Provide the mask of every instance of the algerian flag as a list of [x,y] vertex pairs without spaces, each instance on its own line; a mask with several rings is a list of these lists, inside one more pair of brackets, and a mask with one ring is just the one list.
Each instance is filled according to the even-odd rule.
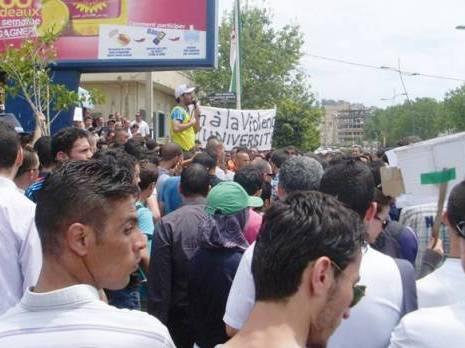
[[229,90],[231,92],[235,92],[237,96],[239,108],[240,108],[240,95],[241,91],[240,72],[240,20],[239,22],[240,14],[240,9],[239,0],[235,0],[234,5],[234,12],[233,10],[234,18],[231,34],[230,59],[230,64],[232,75]]

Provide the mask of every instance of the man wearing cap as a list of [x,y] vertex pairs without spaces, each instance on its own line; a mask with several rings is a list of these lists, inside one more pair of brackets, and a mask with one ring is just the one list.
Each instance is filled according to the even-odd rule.
[[[199,105],[193,98],[192,94],[196,88],[182,84],[175,88],[175,95],[177,104],[171,112],[170,117],[171,120],[170,135],[173,142],[178,144],[184,151],[191,151],[195,146],[195,135],[200,129],[200,112]],[[194,105],[193,113],[191,114],[189,109],[189,105]]]
[[206,215],[199,225],[199,248],[190,261],[189,280],[189,289],[188,294],[191,310],[191,323],[196,344],[201,348],[210,347],[226,342],[228,338],[222,319],[229,291],[235,274],[243,254],[249,245],[244,235],[243,231],[248,219],[248,207],[261,207],[263,203],[262,198],[249,196],[242,186],[235,182],[222,182],[215,186],[208,194],[207,199]]

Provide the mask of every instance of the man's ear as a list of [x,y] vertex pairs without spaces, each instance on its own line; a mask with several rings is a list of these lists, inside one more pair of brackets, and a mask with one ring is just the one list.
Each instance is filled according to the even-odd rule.
[[63,151],[59,151],[56,155],[56,160],[62,162],[69,159],[68,155],[64,152]]
[[368,224],[369,223],[375,218],[377,211],[378,206],[377,202],[371,202],[366,212],[365,211],[364,223]]
[[15,166],[18,168],[22,165],[24,158],[24,152],[22,147],[20,146],[18,150],[15,162]]
[[304,272],[305,275],[308,271],[310,273],[306,276],[308,284],[311,290],[312,295],[316,297],[325,297],[334,282],[334,276],[332,268],[331,260],[327,257],[319,257],[316,261],[308,264],[307,268]]
[[65,242],[72,251],[76,254],[80,256],[84,256],[88,254],[90,246],[95,242],[95,235],[92,230],[89,226],[78,223],[74,223],[70,225],[65,233]]

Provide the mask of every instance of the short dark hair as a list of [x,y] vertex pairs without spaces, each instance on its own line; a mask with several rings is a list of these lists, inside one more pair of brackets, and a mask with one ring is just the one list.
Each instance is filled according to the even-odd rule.
[[301,283],[302,275],[309,263],[321,257],[326,256],[336,263],[341,269],[345,269],[355,258],[363,242],[364,232],[364,227],[359,217],[353,212],[345,207],[333,197],[317,192],[297,192],[290,195],[283,201],[275,202],[265,214],[260,232],[258,236],[253,255],[252,268],[256,291],[256,301],[282,301],[296,293]]
[[312,158],[301,156],[293,156],[283,163],[280,169],[279,176],[279,185],[288,194],[295,191],[301,190],[303,191],[318,190],[323,173],[323,169],[320,163],[316,160]]
[[169,161],[173,159],[178,156],[182,155],[182,150],[180,146],[178,144],[174,143],[167,143],[162,146],[161,151],[161,159],[164,161]]
[[285,161],[290,157],[286,150],[282,149],[280,149],[273,151],[270,158],[270,162],[274,164],[277,168],[280,168]]
[[455,185],[450,194],[448,199],[447,208],[447,213],[449,222],[454,229],[457,229],[457,224],[465,221],[465,181],[463,181]]
[[371,203],[374,199],[374,191],[375,187],[373,175],[367,165],[361,162],[350,159],[337,161],[337,163],[328,167],[321,180],[320,187],[320,191],[336,197],[348,207],[358,213],[361,218],[363,219]]
[[236,152],[236,154],[241,153],[245,153],[249,154],[249,149],[245,147],[237,147],[236,150],[235,154]]
[[209,189],[210,181],[208,171],[203,165],[199,164],[193,164],[183,170],[181,175],[180,182],[180,190],[183,196],[190,197],[190,196],[199,195],[206,197],[208,193]]
[[140,178],[139,187],[142,191],[143,190],[147,189],[151,184],[156,182],[158,178],[158,170],[156,165],[152,163],[151,164],[148,160],[144,160],[140,162]]
[[138,160],[133,156],[129,154],[121,148],[110,148],[106,149],[98,150],[91,158],[96,159],[105,164],[122,167],[131,173],[132,180],[134,180],[134,176],[136,165],[138,164]]
[[248,194],[252,196],[256,194],[262,187],[263,183],[263,176],[259,169],[252,165],[246,165],[236,172],[234,176],[234,181],[241,185]]
[[0,122],[0,169],[8,169],[12,168],[15,163],[21,146],[20,139],[15,129],[10,126],[4,122]]
[[58,152],[63,152],[69,155],[72,149],[75,142],[79,139],[84,138],[89,139],[89,134],[86,130],[78,128],[72,127],[68,127],[62,129],[52,137],[51,146],[51,154],[55,160]]
[[52,138],[49,136],[43,136],[38,139],[34,145],[34,149],[37,153],[39,157],[39,161],[42,167],[46,167],[47,168],[54,164],[55,160],[53,156],[52,157],[51,146]]
[[203,152],[204,153],[199,153],[195,155],[192,161],[193,164],[196,163],[200,164],[204,166],[209,170],[216,167],[216,162],[214,158],[207,153]]
[[261,158],[256,157],[253,161],[252,164],[254,166],[263,174],[265,175],[269,174],[268,171],[268,169],[270,166],[269,162]]
[[53,172],[46,180],[42,189],[38,195],[35,218],[36,225],[38,230],[44,254],[51,255],[59,255],[61,249],[60,245],[63,234],[70,225],[77,222],[94,227],[101,234],[105,229],[105,224],[113,209],[114,202],[137,195],[139,191],[138,187],[133,183],[132,174],[126,168],[106,162],[106,163],[94,159],[86,161],[71,161],[66,163],[60,168]]
[[38,167],[39,163],[36,152],[35,152],[31,146],[28,145],[24,147],[23,152],[24,156],[22,165],[20,166],[16,175],[16,179],[17,178],[21,176],[35,167]]
[[153,139],[148,139],[146,142],[146,146],[148,150],[154,150],[157,146],[157,142]]

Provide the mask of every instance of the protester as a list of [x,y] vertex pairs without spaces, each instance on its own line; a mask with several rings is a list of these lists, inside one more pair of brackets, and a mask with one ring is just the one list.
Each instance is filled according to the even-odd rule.
[[209,173],[209,177],[210,185],[212,188],[223,181],[216,176],[216,157],[211,156],[209,153],[203,153],[199,153],[195,155],[192,161],[192,163],[198,163],[206,167]]
[[126,144],[129,139],[129,134],[126,129],[120,128],[120,127],[113,130],[115,131],[114,140],[114,146],[122,146]]
[[[172,141],[180,146],[183,151],[190,151],[194,149],[195,145],[195,134],[199,132],[200,128],[200,111],[198,102],[195,101],[192,94],[196,88],[183,84],[176,87],[175,92],[175,96],[177,104],[172,110],[170,116],[171,121],[170,134]],[[189,108],[190,105],[193,105],[193,110],[191,115]]]
[[[451,303],[445,306],[426,308],[421,309],[404,317],[397,328],[393,331],[389,348],[400,348],[404,347],[413,348],[432,348],[440,347],[457,348],[462,347],[465,340],[465,332],[463,328],[465,325],[465,303],[460,300],[460,302]],[[447,207],[447,221],[450,230],[455,232],[460,239],[459,243],[460,247],[460,254],[462,266],[462,281],[464,276],[463,272],[465,265],[465,182],[463,181],[454,187],[449,196]],[[445,293],[437,293],[438,296],[445,296],[446,298],[459,288],[451,289]],[[460,283],[457,278],[455,282]]]
[[208,348],[227,341],[227,336],[222,319],[231,284],[243,253],[249,245],[243,233],[244,228],[247,222],[249,207],[260,207],[263,203],[262,198],[249,196],[245,190],[238,184],[234,182],[222,182],[213,188],[207,196],[207,216],[202,220],[199,229],[199,248],[190,261],[189,276],[189,298],[191,314],[190,320],[194,333],[195,343],[201,348]]
[[[243,167],[238,171],[236,173],[234,177],[234,181],[241,185],[246,192],[250,196],[256,196],[261,197],[261,192],[263,184],[263,178],[262,174],[259,169],[252,165],[248,165]],[[260,229],[262,222],[262,216],[256,212],[251,208],[249,208],[248,213],[248,217],[247,222],[244,228],[244,235],[249,244],[253,243],[256,239]]]
[[148,277],[148,312],[166,324],[178,348],[191,348],[194,342],[193,335],[190,328],[191,324],[188,318],[188,301],[187,297],[189,272],[188,267],[189,261],[197,249],[199,236],[198,227],[202,218],[205,214],[206,198],[209,188],[209,177],[207,169],[199,164],[193,164],[182,171],[181,175],[180,188],[184,203],[179,209],[165,216],[161,220],[154,237],[150,261],[150,271]]
[[[251,270],[252,259],[254,250],[254,243],[246,251],[243,256],[235,277],[229,294],[225,312],[223,319],[226,325],[226,329],[229,336],[233,335],[243,326],[251,311],[255,301],[255,290]],[[318,190],[323,172],[321,166],[318,162],[312,159],[301,157],[293,157],[291,162],[290,158],[282,175],[282,179],[280,191],[282,199],[287,195],[297,191],[307,191]]]
[[131,124],[131,133],[132,131],[132,127],[137,126],[137,129],[135,133],[138,133],[142,135],[142,137],[150,136],[150,128],[146,121],[143,120],[140,112],[137,112],[135,116],[135,122],[134,120]]
[[[463,271],[460,259],[461,255],[460,246],[461,239],[457,233],[457,228],[453,223],[460,220],[459,214],[463,211],[465,200],[463,183],[454,189],[454,195],[449,195],[449,201],[447,205],[447,211],[443,213],[443,222],[447,227],[450,244],[450,251],[446,259],[439,268],[432,273],[417,281],[418,297],[418,302],[419,308],[446,306],[462,301],[465,288],[465,283],[463,280]],[[435,256],[441,260],[442,256],[440,253]],[[442,243],[439,239],[438,244]],[[432,253],[429,249],[427,252]]]
[[0,250],[0,294],[0,314],[17,304],[28,287],[36,284],[42,262],[42,256],[39,238],[34,221],[35,211],[35,205],[19,192],[13,180],[23,161],[23,152],[18,134],[5,123],[0,122]]
[[274,151],[273,152],[270,158],[270,162],[274,176],[272,179],[271,183],[272,189],[272,195],[271,197],[272,201],[278,199],[278,194],[277,189],[278,191],[279,175],[279,170],[282,164],[289,158],[289,155],[285,150],[282,149]]
[[[350,318],[344,321],[334,334],[329,343],[329,348],[338,347],[379,348],[388,346],[391,332],[405,314],[417,308],[415,278],[414,269],[408,261],[402,260],[396,260],[369,247],[363,256],[361,270],[361,283],[367,286],[367,294],[361,302],[352,312]],[[321,181],[320,190],[325,193],[331,194],[356,212],[365,223],[367,227],[367,242],[374,243],[382,228],[380,221],[375,218],[377,211],[377,204],[373,201],[375,188],[373,175],[368,167],[360,161],[352,160],[342,160],[327,169]]]
[[35,286],[27,290],[19,305],[7,312],[0,320],[0,346],[22,347],[27,346],[43,347],[71,345],[76,346],[102,346],[174,347],[168,332],[159,321],[141,312],[121,311],[100,301],[98,288],[120,289],[128,283],[130,274],[138,267],[141,251],[146,246],[145,237],[138,231],[135,205],[138,189],[133,182],[133,174],[124,168],[103,163],[97,160],[69,162],[50,175],[43,188],[37,203],[36,221],[44,255],[44,261],[40,276]]
[[[370,166],[376,186],[375,191],[374,200],[377,204],[377,211],[375,218],[382,227],[381,232],[371,246],[381,252],[392,257],[408,260],[414,267],[418,249],[418,241],[415,233],[410,227],[401,225],[399,222],[391,220],[389,214],[391,205],[393,204],[394,199],[384,194],[382,190],[381,174],[380,169],[386,165],[381,161],[372,161]],[[379,227],[372,223],[369,228],[376,228],[379,232]]]
[[243,167],[249,164],[250,164],[250,159],[248,149],[242,147],[237,149],[236,153],[233,160],[235,169],[236,172],[240,170]]
[[227,180],[232,180],[231,175],[226,167],[225,158],[225,152],[224,145],[220,139],[214,136],[212,136],[207,140],[206,151],[211,157],[216,158],[216,163],[215,174],[219,179],[224,181]]
[[20,192],[23,194],[25,193],[25,189],[35,182],[38,178],[39,172],[39,159],[35,151],[30,146],[26,146],[23,150],[23,162],[15,176],[14,181]]
[[307,157],[301,156],[299,157],[291,157],[282,164],[280,168],[280,177],[277,189],[277,195],[281,200],[288,194],[300,190],[306,191],[313,190],[318,190],[320,181],[323,174],[323,169],[321,165],[317,160]]
[[361,299],[364,289],[356,284],[359,280],[359,272],[364,229],[358,217],[334,198],[314,192],[290,194],[283,202],[277,202],[265,215],[263,228],[255,247],[252,269],[256,290],[256,303],[247,322],[241,331],[222,347],[228,348],[239,347],[325,347],[329,337],[343,319],[349,317],[349,310]]
[[[87,160],[91,158],[92,154],[89,139],[89,134],[86,130],[70,127],[66,128],[63,128],[52,137],[50,147],[50,155],[54,162],[55,163],[49,165],[49,168],[53,168],[62,165],[65,161],[80,160]],[[51,173],[49,172],[42,177],[42,179],[36,182],[26,189],[25,195],[34,202],[37,202],[37,197],[43,185],[45,178]],[[47,146],[46,142],[43,146],[44,157],[48,157],[47,150]]]

